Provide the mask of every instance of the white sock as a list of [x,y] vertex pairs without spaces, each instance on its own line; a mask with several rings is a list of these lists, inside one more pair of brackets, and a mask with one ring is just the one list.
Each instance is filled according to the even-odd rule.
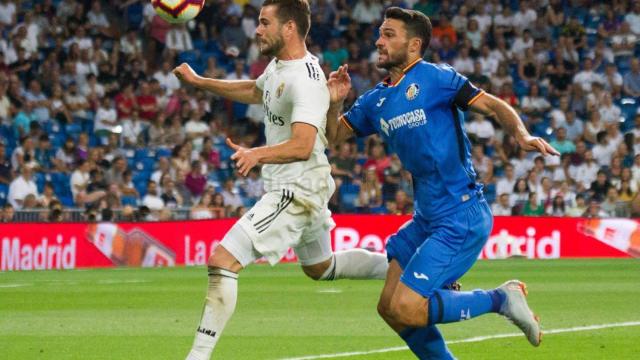
[[356,279],[385,279],[388,266],[387,257],[382,254],[376,253],[363,249],[351,249],[346,251],[334,252],[332,259],[332,263],[322,276],[320,280]]
[[233,313],[236,305],[237,295],[237,280],[238,274],[230,271],[215,267],[209,267],[209,284],[201,321],[198,327],[192,348],[186,360],[209,360],[215,346],[224,328],[226,323]]

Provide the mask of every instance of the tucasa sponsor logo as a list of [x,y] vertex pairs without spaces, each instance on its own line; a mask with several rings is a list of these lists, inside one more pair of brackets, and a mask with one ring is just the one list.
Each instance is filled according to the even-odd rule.
[[213,337],[215,337],[216,333],[215,331],[207,329],[205,329],[199,326],[197,329],[197,332]]
[[490,236],[479,258],[496,259],[505,258],[513,256],[522,256],[531,259],[556,259],[560,258],[561,250],[561,233],[557,230],[553,230],[549,236],[543,236],[536,238],[537,232],[535,227],[528,227],[525,231],[525,235],[511,235],[507,229],[500,229],[495,235]]
[[48,238],[44,237],[39,244],[34,245],[30,244],[23,244],[19,237],[10,238],[6,237],[2,239],[1,252],[0,271],[31,270],[62,269],[71,269],[75,268],[76,262],[76,238],[72,236],[66,244],[63,237],[60,233],[52,243]]
[[385,121],[387,125],[387,133],[388,135],[388,130],[393,131],[403,127],[414,128],[420,126],[425,125],[427,121],[426,115],[423,109],[416,109],[397,116]]

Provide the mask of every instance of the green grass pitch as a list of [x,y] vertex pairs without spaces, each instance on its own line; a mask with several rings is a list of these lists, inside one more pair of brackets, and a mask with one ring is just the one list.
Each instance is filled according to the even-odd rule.
[[[169,269],[118,269],[0,273],[0,359],[183,359],[190,348],[202,306],[206,283],[206,271],[202,268],[173,268]],[[376,316],[376,302],[383,281],[359,281],[315,282],[306,278],[296,265],[279,265],[273,268],[256,264],[240,274],[238,306],[217,347],[213,359],[279,359],[400,347],[405,344]],[[464,290],[494,287],[511,278],[519,278],[528,284],[530,305],[541,317],[546,330],[640,321],[640,262],[636,260],[571,260],[549,261],[508,260],[504,261],[480,261],[462,280]],[[449,346],[459,359],[621,359],[640,358],[640,325],[546,335],[540,348],[532,348],[522,336],[468,343],[457,343]],[[446,339],[453,341],[475,337],[519,332],[516,328],[497,315],[492,314],[465,322],[440,326]],[[413,359],[412,353],[406,350],[348,357],[350,359]]]

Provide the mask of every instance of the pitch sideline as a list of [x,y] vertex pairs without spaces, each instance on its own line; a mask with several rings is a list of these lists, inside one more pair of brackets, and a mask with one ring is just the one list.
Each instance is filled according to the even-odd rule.
[[[409,350],[405,345],[400,347],[393,347],[366,351],[346,352],[342,353],[326,354],[289,358],[283,358],[278,360],[304,360],[327,359],[383,353],[402,351]],[[574,332],[578,332],[605,329],[610,328],[627,327],[640,326],[640,321],[630,321],[632,322],[611,323],[607,324],[583,326],[575,327],[543,330],[544,335]],[[524,335],[520,332],[516,333],[510,333],[484,336],[480,336],[457,340],[449,341],[446,344],[454,344],[480,342],[489,340],[516,337]]]

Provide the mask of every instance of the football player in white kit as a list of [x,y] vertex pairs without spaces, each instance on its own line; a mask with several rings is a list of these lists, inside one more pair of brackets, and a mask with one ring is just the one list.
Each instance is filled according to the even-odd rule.
[[325,135],[326,116],[330,99],[325,77],[316,58],[307,51],[305,41],[310,25],[310,9],[306,0],[266,0],[262,5],[256,35],[262,54],[275,57],[257,80],[241,80],[227,81],[199,77],[186,63],[179,66],[173,72],[183,82],[233,100],[245,103],[262,103],[265,110],[265,128],[267,145],[255,148],[244,148],[227,139],[227,144],[236,151],[232,156],[241,175],[246,176],[254,166],[263,165],[262,171],[266,193],[229,231],[210,257],[208,263],[209,284],[203,313],[188,360],[205,360],[209,358],[226,323],[235,309],[238,272],[263,255],[274,266],[292,246],[305,274],[315,280],[358,279],[384,279],[388,265],[386,256],[361,249],[356,249],[332,253],[330,242],[330,230],[334,225],[327,204],[335,188],[325,150],[327,143]]

